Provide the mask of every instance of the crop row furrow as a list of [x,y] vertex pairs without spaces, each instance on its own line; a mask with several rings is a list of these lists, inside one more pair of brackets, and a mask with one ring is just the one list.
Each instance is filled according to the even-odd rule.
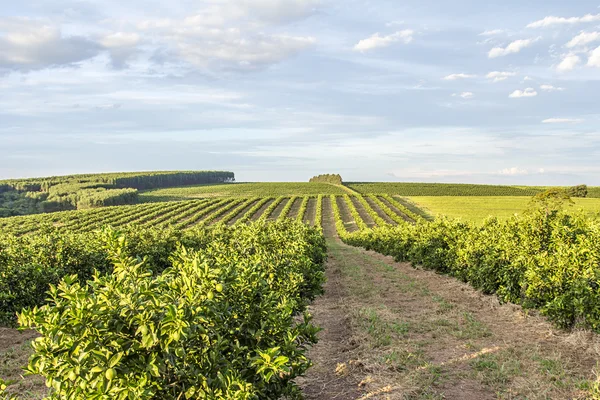
[[195,225],[205,217],[209,215],[216,210],[218,210],[232,201],[231,199],[221,199],[217,201],[217,202],[210,206],[202,209],[188,218],[180,220],[179,222],[174,225],[174,229],[185,229],[191,227]]
[[256,204],[246,211],[244,215],[234,223],[238,224],[241,224],[248,223],[257,212],[266,204],[274,198],[268,197],[257,202]]

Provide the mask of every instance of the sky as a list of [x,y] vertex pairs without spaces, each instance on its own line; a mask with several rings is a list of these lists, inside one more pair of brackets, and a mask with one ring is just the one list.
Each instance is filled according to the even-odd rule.
[[239,181],[305,181],[319,173],[340,173],[345,181],[406,181],[557,185],[581,184],[600,185],[600,3],[596,1],[532,0],[477,1],[473,0],[385,0],[369,1],[347,0],[36,0],[18,1],[0,0],[0,179],[77,173],[154,170],[231,170]]

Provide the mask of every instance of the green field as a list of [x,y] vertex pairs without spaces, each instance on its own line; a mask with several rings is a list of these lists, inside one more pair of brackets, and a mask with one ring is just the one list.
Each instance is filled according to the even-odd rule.
[[[168,371],[146,372],[147,354],[163,357],[178,368],[187,368],[189,357],[174,345],[202,354],[195,338],[197,326],[207,323],[205,331],[214,335],[211,343],[223,343],[216,354],[222,364],[248,371],[265,365],[263,359],[280,362],[277,385],[270,374],[257,383],[273,391],[286,383],[292,355],[304,361],[305,346],[316,342],[311,325],[297,325],[301,313],[321,288],[324,272],[330,280],[355,276],[361,286],[343,288],[360,307],[348,315],[338,316],[334,321],[348,321],[374,334],[372,343],[387,351],[404,348],[419,328],[429,340],[432,328],[437,338],[431,349],[437,358],[440,335],[446,335],[449,345],[456,347],[456,340],[478,338],[481,348],[490,348],[501,340],[462,308],[451,311],[460,295],[448,303],[437,295],[423,304],[431,309],[414,320],[424,322],[423,326],[388,323],[377,314],[380,309],[368,296],[381,282],[398,292],[413,298],[409,286],[389,277],[406,263],[383,266],[380,258],[350,246],[362,247],[460,278],[487,293],[510,293],[502,301],[520,304],[524,292],[537,308],[556,302],[555,293],[568,292],[568,307],[553,309],[551,319],[562,328],[590,328],[600,332],[600,307],[595,290],[585,291],[562,276],[587,285],[600,283],[589,279],[590,263],[598,259],[598,219],[566,218],[545,224],[543,212],[508,221],[488,221],[485,229],[479,224],[490,214],[504,220],[528,207],[531,188],[466,185],[393,184],[361,184],[346,186],[322,183],[231,183],[139,189],[139,203],[0,218],[0,325],[14,326],[16,313],[22,311],[28,316],[21,325],[26,328],[37,327],[42,341],[29,348],[14,339],[21,333],[3,328],[12,342],[0,350],[0,356],[11,360],[0,376],[7,379],[9,393],[29,392],[40,398],[48,392],[40,375],[73,390],[89,390],[82,398],[93,398],[98,390],[88,382],[103,381],[101,388],[138,387],[125,372],[137,368],[158,384],[175,375]],[[102,357],[66,374],[54,364],[70,366],[82,356],[70,353],[74,341],[103,350]],[[211,375],[213,363],[198,357],[192,373],[185,373],[174,383],[186,386],[200,374]],[[590,215],[600,213],[600,198],[577,198],[571,209],[583,208]],[[31,355],[44,362],[37,375],[23,377],[21,369]],[[264,315],[274,315],[267,328],[283,332],[282,343],[257,332],[264,327]],[[314,303],[324,333],[331,328],[331,312],[320,312]],[[323,271],[326,243],[330,245],[330,260],[349,272],[342,274],[330,264]],[[287,333],[301,328],[305,330],[303,341],[286,342]],[[139,348],[114,348],[115,339],[124,337]],[[381,269],[380,279],[365,270],[365,275],[353,275],[364,266]],[[413,191],[437,193],[430,196],[402,196],[389,193]],[[84,283],[97,273],[93,288],[73,283],[76,275]],[[442,215],[476,223],[466,225],[455,219],[446,221],[429,218]],[[59,287],[58,295],[48,302],[48,285]],[[429,320],[439,314],[443,305],[444,318],[434,327]],[[571,313],[577,303],[589,307],[578,314]],[[577,243],[565,239],[565,232],[577,234]],[[152,327],[171,333],[151,336]],[[240,349],[237,342],[241,336],[249,344]],[[61,332],[60,341],[44,332]],[[385,363],[377,368],[389,368],[389,360],[376,356]],[[379,192],[353,195],[352,190]],[[273,343],[263,349],[265,336]],[[252,383],[261,374],[251,371]],[[37,305],[43,311],[25,311]],[[525,271],[523,259],[532,260]],[[122,316],[132,303],[136,308]],[[509,285],[499,286],[508,275]],[[150,350],[142,346],[155,340]],[[73,381],[85,384],[74,389]],[[325,379],[318,378],[318,391]],[[5,193],[20,194],[19,188]],[[407,322],[404,315],[393,319]],[[283,299],[288,310],[282,314]],[[515,285],[514,271],[520,271]],[[417,290],[430,297],[429,290]],[[515,362],[529,362],[523,356]],[[339,342],[338,333],[329,335]],[[247,354],[257,353],[249,362]],[[328,357],[337,361],[337,352]],[[176,399],[160,395],[152,398]],[[373,292],[377,301],[384,297]],[[422,385],[430,388],[429,378]]]
[[[408,199],[422,209],[434,216],[446,215],[450,217],[459,218],[466,221],[480,222],[490,216],[495,216],[501,219],[506,219],[525,210],[530,202],[530,198],[521,196],[410,196]],[[590,215],[600,213],[600,199],[596,198],[573,199],[575,204],[569,207],[575,210],[580,208]]]
[[249,197],[258,196],[262,197],[271,196],[316,196],[320,194],[335,194],[340,195],[347,193],[343,187],[325,183],[291,182],[283,183],[236,183],[213,185],[200,185],[162,189],[152,190],[140,193],[140,200],[145,202],[156,201],[164,201],[193,199],[209,197]]
[[[537,186],[513,186],[497,185],[463,184],[426,183],[390,182],[370,182],[360,183],[348,182],[346,186],[360,193],[365,194],[371,193],[397,195],[404,196],[525,196],[530,197],[551,187]],[[600,198],[600,187],[588,187],[588,197]]]

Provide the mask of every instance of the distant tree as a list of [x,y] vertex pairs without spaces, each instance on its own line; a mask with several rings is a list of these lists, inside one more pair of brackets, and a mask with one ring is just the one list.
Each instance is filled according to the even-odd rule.
[[566,190],[567,194],[571,197],[579,198],[583,198],[587,197],[588,193],[588,189],[587,185],[583,184],[571,187]]
[[331,184],[342,185],[343,181],[341,175],[337,174],[323,174],[311,178],[308,182],[330,183]]

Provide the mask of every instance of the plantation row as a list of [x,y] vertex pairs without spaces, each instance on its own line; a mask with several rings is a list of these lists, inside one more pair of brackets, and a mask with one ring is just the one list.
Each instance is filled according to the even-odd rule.
[[[362,183],[355,182],[351,183],[346,183],[346,186],[360,193],[365,194],[370,193],[396,195],[411,197],[412,196],[523,196],[530,197],[549,189],[549,187],[492,185],[468,184],[423,183],[387,182],[376,183],[378,182]],[[585,197],[596,198],[600,197],[600,187],[585,187],[586,195],[582,196],[579,191],[582,185],[573,187],[565,187],[571,197]]]
[[[92,233],[50,232],[44,234],[0,237],[0,308],[4,320],[11,320],[18,311],[20,327],[37,330],[42,336],[35,340],[27,371],[45,377],[51,399],[212,399],[299,398],[299,390],[293,381],[311,365],[305,354],[307,347],[316,342],[317,330],[305,308],[322,290],[324,279],[325,241],[320,230],[289,219],[273,223],[256,222],[248,225],[201,227],[187,231],[137,228],[120,232],[107,228]],[[250,205],[253,198],[236,203],[230,210]],[[0,399],[4,386],[0,380]]]
[[346,193],[347,188],[342,186],[319,182],[312,183],[304,182],[274,182],[272,183],[236,183],[216,185],[207,185],[169,188],[145,191],[140,194],[140,199],[145,202],[160,201],[173,201],[211,197],[248,197],[255,196],[259,197],[298,196],[316,196],[320,194],[327,195],[332,194],[341,195]]
[[[307,196],[277,197],[217,198],[171,202],[148,203],[131,206],[108,207],[90,210],[60,212],[51,214],[33,215],[0,219],[0,232],[21,235],[48,230],[65,230],[71,232],[83,232],[97,229],[103,226],[124,227],[130,225],[145,227],[188,229],[200,224],[209,225],[220,223],[231,225],[247,223],[258,220],[272,220],[293,219],[313,225],[319,225],[322,218],[322,196],[313,197]],[[369,223],[368,227],[394,225],[402,221],[414,221],[421,219],[420,215],[413,213],[396,199],[386,195],[351,196],[345,193],[343,196],[331,196],[341,203],[341,207],[350,230],[367,227],[366,219]]]
[[490,218],[481,225],[443,218],[430,222],[408,213],[417,222],[403,220],[389,210],[394,198],[368,196],[362,200],[374,200],[396,224],[383,224],[381,218],[369,211],[369,215],[379,226],[368,230],[367,219],[362,217],[358,204],[339,197],[331,197],[337,233],[345,243],[392,256],[398,261],[405,261],[451,275],[489,294],[496,293],[502,301],[538,309],[560,327],[588,327],[600,333],[600,220],[586,217],[583,213],[570,214],[551,203],[543,203],[520,216],[514,216],[506,221]]
[[134,204],[139,202],[138,190],[202,184],[213,184],[231,182],[235,180],[233,172],[215,171],[165,171],[160,172],[118,173],[80,175],[0,181],[0,217],[93,208],[107,206]]

